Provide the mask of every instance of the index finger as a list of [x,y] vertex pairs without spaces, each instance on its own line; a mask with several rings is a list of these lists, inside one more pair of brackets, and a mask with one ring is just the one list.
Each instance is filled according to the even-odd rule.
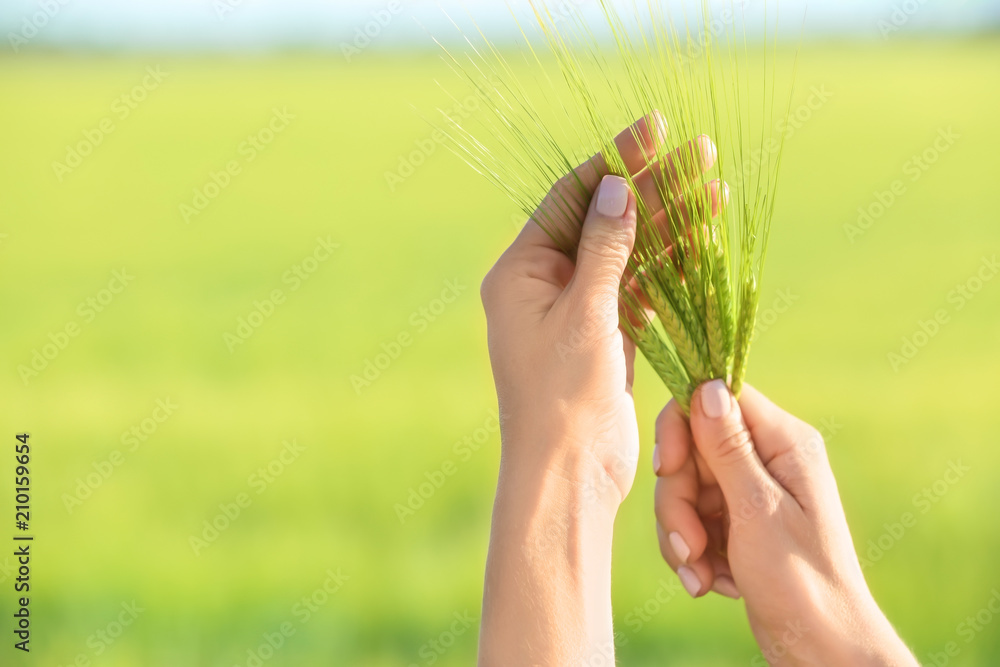
[[[589,207],[593,193],[601,181],[610,172],[604,153],[598,153],[557,181],[515,241],[514,246],[550,248],[565,251],[575,248],[578,243],[583,220]],[[661,113],[655,110],[618,134],[614,140],[615,147],[630,175],[640,173],[657,155],[657,146],[665,140],[665,124]]]

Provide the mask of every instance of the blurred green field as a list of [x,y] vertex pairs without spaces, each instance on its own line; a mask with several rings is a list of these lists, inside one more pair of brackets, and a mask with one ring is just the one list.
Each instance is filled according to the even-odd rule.
[[[425,110],[450,103],[433,81],[451,76],[436,56],[365,54],[348,65],[338,55],[228,58],[115,58],[45,55],[0,58],[0,350],[0,439],[30,430],[36,457],[33,665],[174,665],[247,665],[269,632],[294,631],[263,664],[452,667],[475,660],[476,626],[452,636],[455,614],[477,617],[499,443],[490,419],[494,405],[478,282],[516,232],[513,206],[442,147],[409,104]],[[997,379],[1000,375],[1000,280],[975,283],[982,264],[1000,249],[997,156],[1000,149],[1000,42],[983,40],[806,45],[801,55],[795,108],[806,108],[789,140],[750,380],[794,413],[829,430],[829,447],[859,550],[872,561],[866,572],[878,599],[923,661],[955,640],[962,652],[950,665],[1000,664],[1000,618],[969,636],[958,627],[1000,591]],[[615,600],[623,666],[749,665],[756,652],[740,606],[721,600],[655,602],[658,589],[674,580],[658,555],[651,508],[652,476],[645,465],[616,525]],[[641,361],[636,392],[648,459],[654,417],[669,396]],[[104,120],[115,128],[61,180],[52,166]],[[845,230],[898,179],[906,191],[854,241]],[[35,377],[23,368],[72,322],[81,328]],[[403,522],[396,508],[445,467],[455,471]],[[210,543],[202,530],[241,494],[252,502]],[[158,64],[169,75],[132,107],[120,101]],[[181,207],[214,180],[227,185],[186,223]],[[270,124],[276,109],[295,116],[269,143],[242,145]],[[430,152],[401,183],[386,180],[413,151]],[[11,573],[0,557],[0,611],[12,612]],[[895,371],[887,356],[915,337],[924,346]],[[144,611],[115,638],[121,604],[134,602]],[[302,606],[328,580],[328,570],[345,578],[339,591]],[[96,488],[70,512],[65,501],[90,474]],[[101,292],[122,268],[134,278],[119,294]],[[943,308],[948,321],[926,340],[917,332]],[[150,420],[160,398],[179,406],[162,424]],[[277,289],[281,297],[269,318],[250,314]],[[276,465],[285,440],[305,448],[292,460]],[[970,469],[955,484],[940,481],[957,461]],[[917,522],[897,538],[890,529],[908,511]],[[808,108],[811,87],[826,86],[830,99]],[[933,148],[940,131],[958,135],[945,151]],[[3,455],[0,470],[7,490],[13,456]],[[404,334],[397,358],[378,357]],[[351,383],[368,365],[370,386]],[[445,288],[459,293],[452,304],[438,300]],[[928,150],[926,170],[910,160]],[[134,426],[146,440],[121,439]],[[339,246],[327,256],[317,238]],[[196,556],[190,537],[207,540]]]

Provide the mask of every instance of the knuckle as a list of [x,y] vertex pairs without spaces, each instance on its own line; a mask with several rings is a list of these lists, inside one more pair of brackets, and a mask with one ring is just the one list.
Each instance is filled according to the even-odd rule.
[[742,424],[737,422],[726,423],[722,431],[718,434],[715,446],[715,455],[720,462],[727,463],[736,463],[750,456],[753,451],[753,442],[750,434]]
[[814,427],[804,422],[803,421],[801,426],[794,438],[793,445],[795,451],[799,454],[798,458],[811,462],[819,458],[826,456],[826,444],[822,433]]
[[590,255],[595,259],[608,263],[613,263],[623,270],[631,251],[631,246],[628,238],[625,234],[606,232],[600,232],[584,238],[580,248],[581,252]]
[[503,269],[502,260],[499,260],[484,277],[480,287],[480,297],[484,306],[488,309],[494,300],[500,283],[502,282],[502,277]]
[[821,451],[825,450],[825,440],[821,432],[813,426],[808,425],[805,430],[803,442],[806,447],[811,450]]
[[492,289],[492,281],[491,277],[492,273],[487,273],[480,286],[480,297],[481,301],[485,307],[489,308],[490,296]]
[[761,491],[761,510],[765,516],[773,516],[779,512],[782,504],[782,497],[777,490],[768,486]]
[[657,443],[663,445],[659,441],[660,434],[664,432],[669,422],[671,416],[672,404],[674,403],[674,399],[672,399],[657,416],[654,423],[654,431],[657,437]]
[[617,329],[619,320],[619,302],[617,293],[611,285],[592,285],[586,292],[580,306],[579,315],[583,322],[590,323],[594,328],[594,332],[609,333]]
[[658,524],[665,528],[667,525],[667,517],[669,505],[669,494],[667,485],[661,480],[657,480],[654,492],[654,514]]

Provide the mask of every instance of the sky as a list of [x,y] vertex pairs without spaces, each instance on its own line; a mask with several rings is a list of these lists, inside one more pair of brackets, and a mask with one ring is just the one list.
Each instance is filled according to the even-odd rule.
[[[448,40],[457,33],[445,17],[471,14],[480,25],[488,26],[497,39],[514,33],[506,3],[499,0],[389,0],[344,2],[332,0],[1,0],[0,5],[0,31],[8,53],[40,48],[119,50],[209,50],[230,51],[311,48],[341,50],[345,44],[366,39],[358,31],[369,31],[371,49],[432,45],[429,34]],[[805,34],[845,34],[877,39],[905,32],[1000,29],[1000,0],[780,0],[785,23],[797,35],[804,25]],[[598,11],[598,0],[547,0],[558,12],[577,5],[584,11]],[[774,0],[734,0],[746,4],[748,14],[761,13],[766,2],[773,12]],[[733,0],[714,1],[720,10]],[[668,0],[668,4],[690,3],[695,0]],[[514,0],[515,6],[525,7],[525,0]],[[895,22],[900,30],[888,32]]]

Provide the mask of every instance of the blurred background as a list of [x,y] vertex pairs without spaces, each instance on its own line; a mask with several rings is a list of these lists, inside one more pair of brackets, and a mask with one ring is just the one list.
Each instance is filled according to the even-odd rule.
[[[498,456],[495,406],[478,282],[524,222],[513,206],[437,141],[421,115],[456,105],[437,84],[456,81],[428,35],[455,43],[455,32],[441,12],[469,13],[502,43],[514,35],[501,3],[202,0],[6,0],[0,7],[0,433],[10,448],[0,464],[11,514],[14,435],[28,430],[34,446],[33,652],[27,657],[4,645],[3,665],[257,665],[460,666],[474,663],[483,569]],[[825,433],[860,556],[876,597],[925,665],[1000,665],[1000,623],[988,606],[1000,597],[997,379],[1000,375],[998,152],[1000,148],[1000,5],[990,0],[810,1],[781,4],[797,21],[777,39],[784,63],[799,55],[798,74],[750,381]],[[631,667],[762,664],[740,606],[721,599],[687,600],[658,554],[652,511],[652,476],[644,465],[617,522],[614,592],[620,663]],[[654,417],[670,397],[641,359],[636,389],[645,460],[651,455]],[[0,556],[0,611],[13,614],[13,557]],[[576,0],[555,7],[592,13],[598,3]]]

